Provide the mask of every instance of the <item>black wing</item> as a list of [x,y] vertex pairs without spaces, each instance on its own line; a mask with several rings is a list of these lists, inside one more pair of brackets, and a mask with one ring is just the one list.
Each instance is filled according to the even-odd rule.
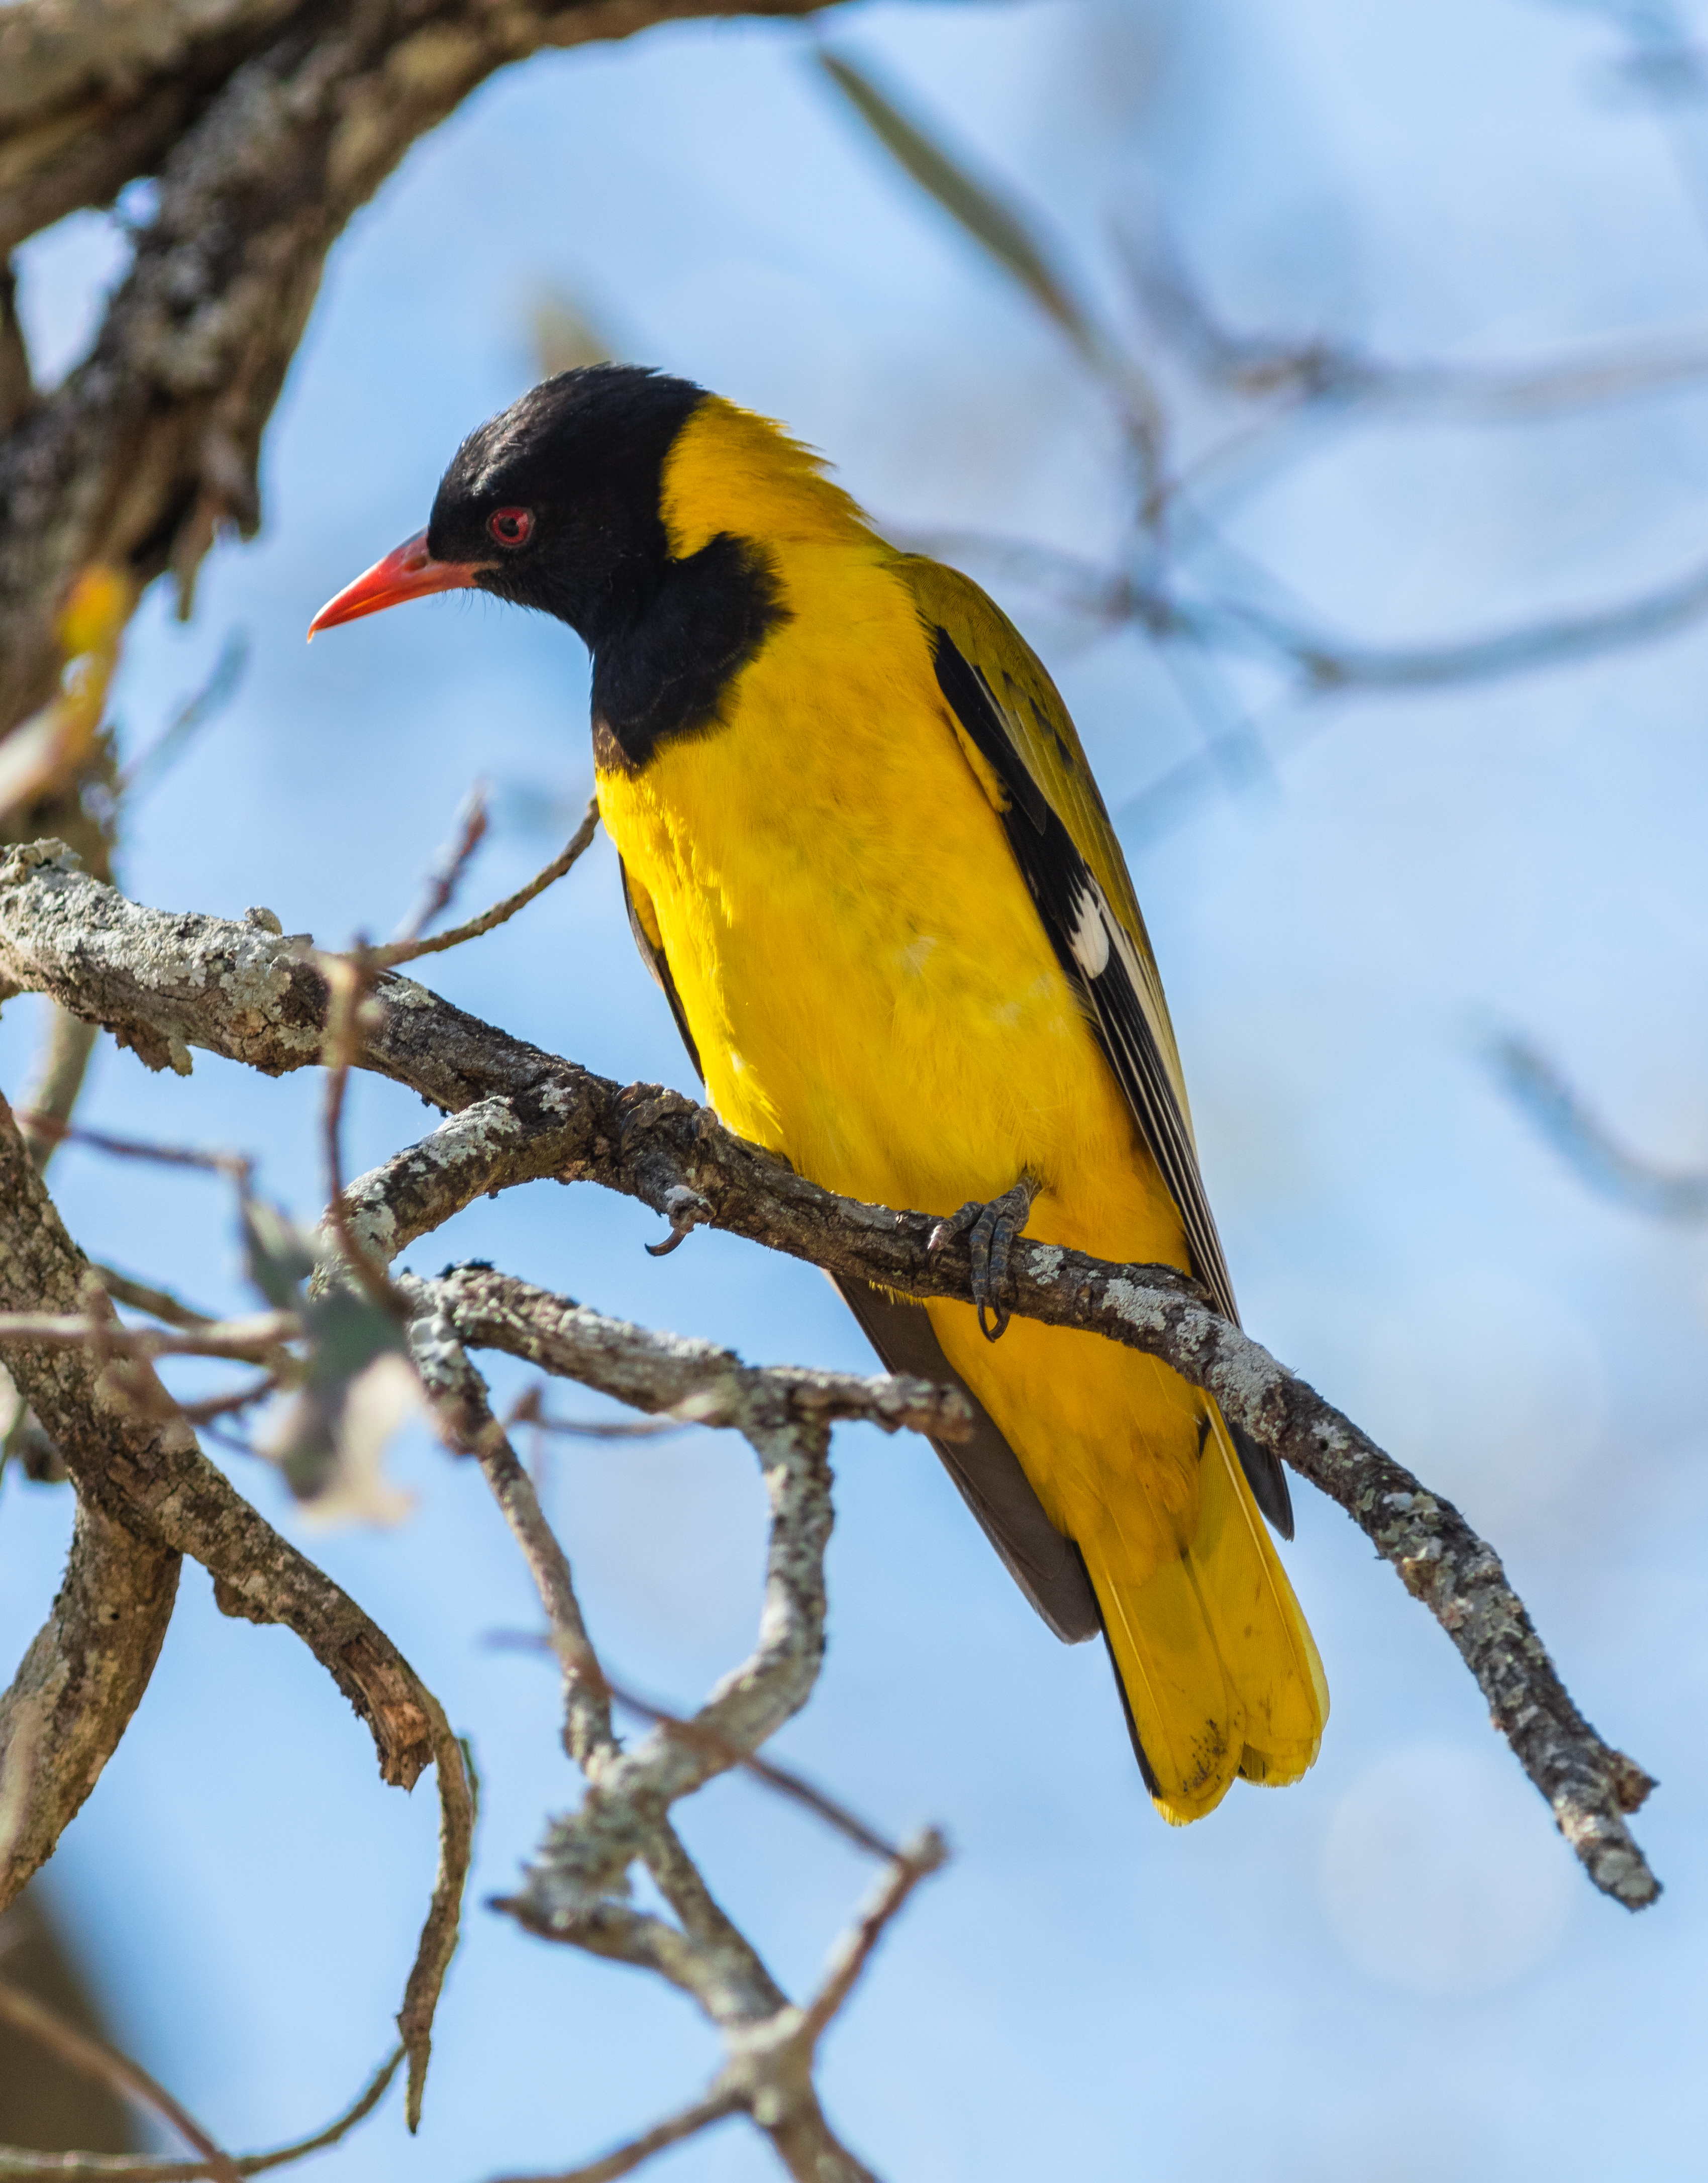
[[[968,661],[946,629],[937,625],[930,633],[939,685],[968,738],[1005,791],[1007,807],[1000,813],[1009,842],[1064,973],[1079,994],[1183,1220],[1193,1272],[1225,1317],[1239,1323],[1231,1284],[1187,1122],[1141,993],[1145,970],[1134,941],[1058,811],[1028,766],[984,673]],[[1284,1538],[1294,1536],[1290,1496],[1280,1460],[1238,1427],[1229,1429],[1258,1505]]]

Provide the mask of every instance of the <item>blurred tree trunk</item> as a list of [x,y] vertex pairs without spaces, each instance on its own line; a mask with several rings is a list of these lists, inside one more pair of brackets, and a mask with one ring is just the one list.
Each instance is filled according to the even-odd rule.
[[[110,2089],[77,2073],[25,2035],[0,2020],[0,2142],[51,2152],[76,2150],[117,2154],[138,2150],[142,2143],[128,2109]],[[84,1972],[53,1915],[48,1897],[38,1883],[30,1886],[0,1919],[0,1975],[38,1997],[80,2029],[103,2038],[109,2036]]]

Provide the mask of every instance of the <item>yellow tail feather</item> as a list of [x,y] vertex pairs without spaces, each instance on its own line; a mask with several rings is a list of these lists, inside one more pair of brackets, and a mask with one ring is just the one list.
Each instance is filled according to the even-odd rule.
[[1277,1786],[1299,1779],[1317,1757],[1328,1709],[1328,1691],[1316,1647],[1218,1413],[1212,1407],[1201,1466],[1201,1494],[1195,1531],[1183,1553],[1135,1581],[1124,1575],[1119,1532],[1080,1539],[1155,1802],[1168,1821],[1184,1825],[1215,1808],[1236,1776]]

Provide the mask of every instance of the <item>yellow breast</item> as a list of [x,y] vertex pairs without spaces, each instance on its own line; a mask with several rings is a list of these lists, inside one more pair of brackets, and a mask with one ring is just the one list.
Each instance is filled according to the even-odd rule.
[[864,535],[772,547],[789,615],[729,691],[720,728],[667,743],[640,774],[601,773],[601,811],[631,875],[651,898],[666,955],[702,1058],[710,1100],[724,1120],[829,1187],[873,1201],[938,1211],[1001,1192],[1029,1169],[1045,1186],[1031,1232],[1115,1255],[1184,1261],[1178,1224],[1020,877],[997,817],[952,728],[911,596],[890,569],[889,552]]

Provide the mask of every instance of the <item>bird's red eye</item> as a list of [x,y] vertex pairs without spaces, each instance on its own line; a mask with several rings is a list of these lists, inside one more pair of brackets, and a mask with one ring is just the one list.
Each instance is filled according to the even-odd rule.
[[498,543],[507,547],[519,547],[527,542],[533,526],[533,516],[529,509],[519,508],[507,508],[496,510],[488,518],[487,527],[490,536]]

